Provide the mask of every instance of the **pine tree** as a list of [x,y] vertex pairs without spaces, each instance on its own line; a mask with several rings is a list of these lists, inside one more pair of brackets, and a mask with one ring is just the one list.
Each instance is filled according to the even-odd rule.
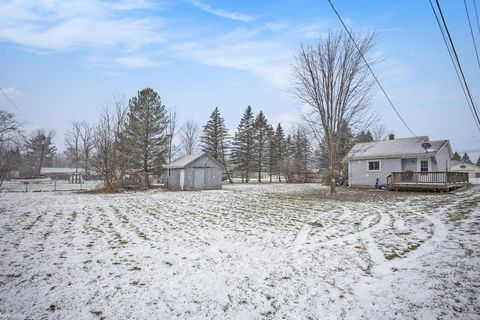
[[465,152],[461,159],[461,161],[465,163],[472,164],[472,162],[468,154]]
[[249,182],[249,175],[253,168],[253,147],[254,142],[253,135],[254,131],[253,129],[254,119],[252,111],[251,106],[248,106],[245,111],[235,134],[234,139],[233,146],[232,161],[235,166],[236,170],[240,171],[242,178],[242,182]]
[[479,156],[476,163],[477,166],[480,166],[480,154]]
[[452,158],[452,160],[459,161],[461,161],[461,156],[457,153],[459,152],[455,152]]
[[277,160],[277,146],[275,138],[275,131],[271,125],[269,125],[268,128],[268,167],[269,181],[272,182],[274,173],[276,172]]
[[26,142],[27,153],[28,157],[36,175],[40,175],[42,167],[46,165],[51,165],[52,160],[57,150],[52,141],[53,137],[53,132],[51,131],[47,133],[44,129],[37,129]]
[[280,123],[279,123],[275,131],[274,140],[273,138],[274,146],[274,169],[278,177],[279,182],[281,182],[281,176],[282,166],[284,159],[286,155],[286,152],[284,132],[282,127]]
[[284,161],[284,172],[288,182],[306,182],[308,177],[309,168],[311,161],[311,156],[312,152],[310,143],[305,129],[301,127],[297,127],[286,139],[285,144],[286,156]]
[[255,119],[253,126],[253,138],[254,144],[253,153],[253,157],[255,161],[255,168],[258,174],[258,182],[261,182],[261,173],[265,170],[267,166],[268,156],[268,152],[269,148],[268,143],[269,125],[262,111],[261,110]]
[[203,126],[203,134],[201,138],[202,147],[202,151],[209,153],[212,157],[224,165],[228,179],[232,182],[228,168],[227,160],[228,158],[228,152],[230,145],[228,131],[225,126],[225,121],[221,115],[217,106],[211,114],[210,118],[205,126]]
[[169,138],[167,135],[168,121],[167,112],[164,105],[162,105],[160,96],[152,88],[147,88],[138,92],[137,96],[130,99],[128,104],[129,110],[127,116],[127,125],[125,133],[125,142],[128,153],[131,157],[132,168],[138,170],[143,174],[145,179],[144,183],[149,186],[149,174],[161,174],[162,166],[165,162],[165,158],[167,154]]
[[[336,162],[334,165],[334,170],[337,172],[333,178],[338,182],[338,178],[344,178],[336,176],[343,172],[342,167],[342,161],[351,149],[354,143],[354,136],[351,131],[346,121],[343,121],[341,127],[338,132],[337,138],[336,149]],[[330,166],[330,161],[327,150],[325,140],[323,140],[318,151],[319,155],[319,163],[320,169],[327,170]],[[369,132],[366,133],[362,132],[357,136],[357,138],[368,140],[370,135]],[[326,181],[329,181],[330,177],[327,177]]]
[[360,132],[356,137],[356,142],[359,143],[370,142],[374,141],[373,137],[370,131],[368,130],[367,132],[363,131]]

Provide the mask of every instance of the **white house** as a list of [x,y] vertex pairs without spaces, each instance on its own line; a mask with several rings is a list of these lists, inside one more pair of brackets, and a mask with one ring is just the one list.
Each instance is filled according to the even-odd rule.
[[386,184],[388,176],[393,172],[424,172],[439,171],[444,172],[449,171],[452,154],[451,148],[449,140],[430,141],[428,136],[395,139],[393,133],[388,140],[363,143],[357,143],[342,161],[348,163],[348,176],[349,186],[375,186],[377,179],[379,184]]

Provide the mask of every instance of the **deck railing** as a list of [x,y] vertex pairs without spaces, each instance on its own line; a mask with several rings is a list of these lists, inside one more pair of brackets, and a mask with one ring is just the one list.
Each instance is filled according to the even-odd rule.
[[447,185],[454,184],[468,184],[468,173],[460,172],[393,172],[387,179],[388,185],[395,184],[443,184]]

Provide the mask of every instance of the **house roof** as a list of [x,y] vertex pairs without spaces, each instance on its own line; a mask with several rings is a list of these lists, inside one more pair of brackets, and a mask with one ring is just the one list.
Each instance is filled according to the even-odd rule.
[[169,164],[163,165],[164,170],[165,169],[171,169],[184,168],[196,160],[204,156],[208,157],[212,160],[216,162],[221,166],[222,166],[219,162],[206,153],[204,152],[200,152],[195,154],[185,155],[180,157],[174,161]]
[[[391,140],[378,141],[362,143],[357,143],[349,152],[343,161],[359,159],[386,158],[404,158],[415,155],[423,155],[426,153],[435,154],[449,142],[448,140],[429,141],[428,136],[419,136],[421,137],[402,138]],[[432,146],[426,150],[420,145],[428,141]]]

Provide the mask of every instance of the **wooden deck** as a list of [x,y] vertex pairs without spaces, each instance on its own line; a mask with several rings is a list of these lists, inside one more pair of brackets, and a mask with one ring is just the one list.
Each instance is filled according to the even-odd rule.
[[392,172],[392,174],[387,177],[387,185],[389,190],[419,190],[442,191],[448,191],[468,185],[469,182],[468,177],[468,173],[458,172]]

